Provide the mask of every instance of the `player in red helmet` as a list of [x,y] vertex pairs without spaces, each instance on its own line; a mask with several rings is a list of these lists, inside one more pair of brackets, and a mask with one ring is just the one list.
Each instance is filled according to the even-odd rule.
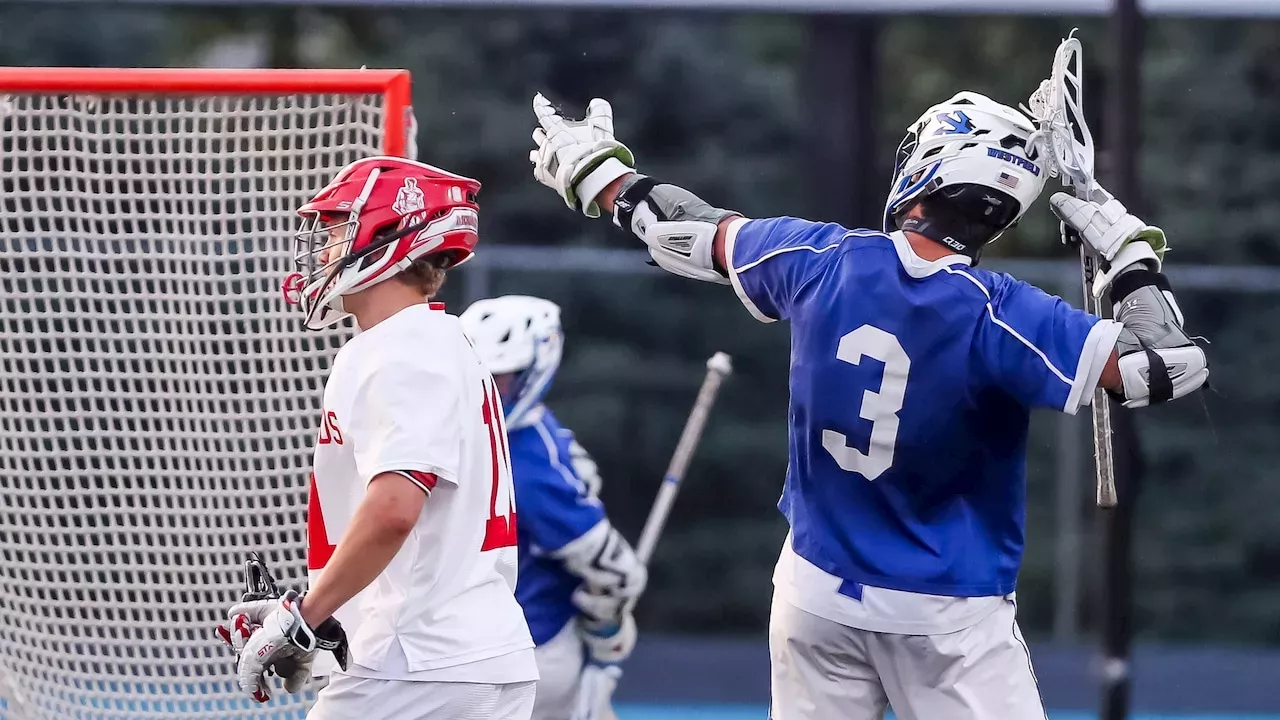
[[303,306],[307,328],[320,329],[351,315],[362,332],[339,350],[328,378],[314,458],[308,517],[309,592],[234,605],[218,634],[236,650],[239,687],[259,701],[268,699],[268,671],[281,676],[288,692],[300,691],[313,674],[331,678],[307,717],[311,720],[443,720],[459,716],[527,720],[532,710],[537,673],[529,630],[516,599],[516,513],[502,405],[496,387],[463,334],[459,320],[430,301],[449,269],[470,258],[477,242],[477,181],[409,160],[377,156],[352,163],[302,208],[295,257],[299,270],[285,281],[285,297]]
[[372,295],[364,292],[393,277],[434,293],[431,278],[442,277],[442,271],[469,260],[478,241],[476,196],[481,186],[477,181],[430,166],[399,158],[376,157],[359,160],[347,166],[308,203],[297,210],[303,222],[295,238],[295,260],[300,270],[286,278],[284,289],[288,301],[303,305],[308,329],[321,329],[350,315]]

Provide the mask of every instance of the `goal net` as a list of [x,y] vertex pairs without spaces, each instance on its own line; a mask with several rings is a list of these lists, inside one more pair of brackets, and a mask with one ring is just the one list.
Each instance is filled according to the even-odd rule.
[[349,161],[375,154],[412,154],[408,74],[401,71],[165,71],[0,69],[0,719],[56,720],[300,718],[305,700],[282,693],[265,707],[245,699],[234,685],[231,653],[217,642],[211,630],[242,590],[241,565],[249,551],[262,551],[283,586],[305,583],[305,511],[311,452],[324,375],[348,328],[309,332],[281,296],[280,281],[292,268],[293,212]]

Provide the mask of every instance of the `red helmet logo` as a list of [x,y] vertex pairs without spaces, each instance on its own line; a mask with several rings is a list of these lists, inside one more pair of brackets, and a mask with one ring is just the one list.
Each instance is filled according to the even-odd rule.
[[299,305],[302,301],[302,294],[306,284],[306,277],[298,272],[293,272],[286,276],[282,285],[282,292],[285,302],[291,305]]

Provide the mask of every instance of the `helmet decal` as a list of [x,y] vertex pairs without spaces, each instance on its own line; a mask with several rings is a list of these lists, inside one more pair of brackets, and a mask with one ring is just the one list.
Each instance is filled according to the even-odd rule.
[[425,210],[425,199],[422,191],[418,188],[416,178],[408,177],[404,180],[404,184],[399,190],[392,208],[397,213],[404,215]]
[[935,118],[942,126],[935,131],[935,135],[950,134],[968,134],[974,132],[976,128],[968,115],[963,110],[955,110],[950,112],[940,113]]

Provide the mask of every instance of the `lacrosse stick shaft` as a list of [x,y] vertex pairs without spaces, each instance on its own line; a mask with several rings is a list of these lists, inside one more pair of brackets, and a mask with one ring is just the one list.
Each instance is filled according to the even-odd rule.
[[707,363],[707,373],[677,445],[636,547],[636,553],[641,563],[647,566],[671,509],[691,458],[699,442],[710,410],[715,401],[721,383],[732,371],[730,357],[724,353],[716,353]]
[[[1104,388],[1095,388],[1091,408],[1095,458],[1096,504],[1104,508],[1114,507],[1117,503],[1113,456],[1110,400]],[[1098,269],[1098,258],[1087,251],[1087,247],[1072,230],[1068,230],[1069,239],[1079,244],[1081,255],[1082,279],[1085,311],[1103,318],[1098,301],[1092,290],[1093,281]]]
[[[698,444],[710,410],[715,400],[722,382],[732,371],[730,356],[718,351],[707,363],[707,372],[689,417],[683,430],[636,547],[636,554],[641,564],[648,567],[657,542],[672,507],[690,460]],[[611,707],[611,691],[608,697],[602,697],[597,700],[600,711],[596,717],[617,718]],[[632,611],[639,598],[632,598],[627,605],[626,612]]]

